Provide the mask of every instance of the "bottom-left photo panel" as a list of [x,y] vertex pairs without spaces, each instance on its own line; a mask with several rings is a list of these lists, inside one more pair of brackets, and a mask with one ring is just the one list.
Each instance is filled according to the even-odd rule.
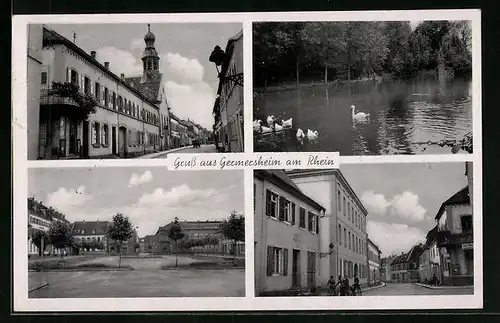
[[69,167],[65,168],[32,168],[28,170],[28,195],[27,204],[28,226],[28,298],[174,297],[245,297],[245,241],[244,192],[244,172],[240,170],[226,171],[169,171],[163,167],[110,167],[90,168]]

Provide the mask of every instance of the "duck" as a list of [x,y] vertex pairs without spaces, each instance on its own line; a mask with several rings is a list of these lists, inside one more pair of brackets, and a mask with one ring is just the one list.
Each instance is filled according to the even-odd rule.
[[261,131],[261,127],[262,121],[260,120],[254,120],[253,123],[253,129],[255,132],[259,132]]
[[306,137],[307,135],[308,140],[313,141],[317,139],[319,135],[318,131],[317,130],[311,131],[313,130],[308,129],[307,133]]
[[289,120],[282,120],[282,124],[281,125],[285,128],[291,128],[292,126],[292,118],[287,119]]
[[261,133],[270,133],[272,130],[270,127],[261,126]]
[[272,115],[267,117],[267,122],[269,126],[273,125],[275,120],[275,117]]
[[283,130],[283,126],[280,125],[276,123],[273,125],[274,130],[277,132],[281,131]]
[[369,118],[371,114],[362,112],[355,113],[355,106],[353,105],[351,105],[352,117],[355,120],[365,120]]
[[296,138],[301,141],[304,139],[305,135],[303,130],[299,128],[298,129],[296,133]]

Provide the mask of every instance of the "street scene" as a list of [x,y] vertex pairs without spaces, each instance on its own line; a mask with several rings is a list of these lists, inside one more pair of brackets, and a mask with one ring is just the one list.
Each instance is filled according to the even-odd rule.
[[243,152],[243,76],[242,23],[191,23],[127,24],[80,24],[28,25],[28,70],[27,83],[28,105],[28,160],[133,158],[141,156],[145,158],[164,158],[166,154],[184,148],[192,148],[194,152]]
[[243,179],[243,171],[214,171],[172,172],[162,168],[118,167],[114,168],[37,168],[29,170],[28,231],[28,256],[29,298],[155,297],[245,297],[245,233]]
[[351,164],[341,165],[339,169],[254,170],[255,290],[257,296],[356,296],[387,295],[460,295],[473,294],[474,269],[472,197],[473,187],[472,162],[451,163]]
[[332,151],[345,155],[431,154],[472,153],[472,34],[470,21],[414,21],[281,22],[253,22],[254,148],[257,152]]

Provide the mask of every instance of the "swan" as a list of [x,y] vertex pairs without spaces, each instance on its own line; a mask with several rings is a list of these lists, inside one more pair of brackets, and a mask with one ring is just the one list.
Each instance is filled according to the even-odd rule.
[[296,138],[299,140],[303,140],[305,136],[305,135],[302,129],[298,128],[298,129],[296,133]]
[[366,119],[370,117],[370,115],[369,113],[365,113],[361,112],[355,113],[355,107],[353,104],[351,107],[352,114],[352,118],[356,120],[362,120]]
[[274,123],[274,129],[276,132],[281,131],[283,130],[283,126],[280,125],[276,123],[275,125]]
[[319,135],[318,131],[317,130],[313,131],[309,129],[308,128],[307,135],[308,140],[313,141],[317,139]]
[[260,120],[254,120],[253,123],[253,130],[257,132],[260,132],[261,130],[261,125],[262,121]]
[[268,125],[272,126],[270,125],[274,124],[275,118],[273,115],[272,115],[267,117],[267,121]]
[[261,132],[264,133],[269,133],[273,130],[269,127],[262,126],[261,128]]
[[292,118],[291,118],[287,120],[282,120],[282,126],[285,128],[291,128],[292,126]]

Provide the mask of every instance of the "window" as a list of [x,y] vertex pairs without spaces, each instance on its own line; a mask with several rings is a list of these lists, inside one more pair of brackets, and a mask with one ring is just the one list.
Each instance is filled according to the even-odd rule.
[[343,208],[344,216],[346,216],[346,200],[344,195],[343,200]]
[[341,234],[342,234],[341,226],[339,223],[338,228],[337,240],[341,246],[342,243],[342,238]]
[[300,207],[299,210],[299,227],[305,229],[306,225],[305,224],[305,214],[306,212],[304,208]]
[[121,112],[123,111],[123,100],[121,96],[119,94],[118,97],[118,111]]
[[277,205],[278,201],[278,195],[274,193],[269,190],[266,190],[266,215],[272,217],[276,218],[278,209]]
[[268,276],[276,275],[280,275],[287,276],[288,272],[288,249],[284,248],[280,248],[271,246],[268,246],[267,271]]
[[99,102],[101,101],[100,92],[100,84],[96,82],[94,88],[95,88],[94,92],[96,100]]
[[313,222],[314,214],[310,212],[308,212],[308,231],[313,231]]
[[74,71],[76,70],[71,70],[70,73],[70,77],[69,81],[74,85],[79,86],[78,76],[78,72]]
[[[108,107],[109,103],[109,94],[108,89],[106,86],[104,89],[104,106],[107,107]],[[114,98],[114,93],[113,96]],[[113,104],[114,105],[114,101]],[[114,106],[112,107],[114,108]]]
[[279,213],[279,220],[282,221],[290,222],[290,201],[282,197],[280,197],[279,200],[279,208],[280,206]]
[[99,145],[100,141],[100,124],[96,122],[93,122],[92,125],[92,145],[96,146]]
[[47,77],[47,72],[42,72],[41,75],[41,83],[42,85],[46,85],[47,84],[47,80],[48,76]]
[[350,202],[347,202],[347,208],[348,220],[351,221],[351,211]]
[[337,194],[336,199],[337,207],[340,212],[341,209],[341,203],[340,205],[341,197],[340,190],[337,190]]
[[85,95],[90,95],[91,93],[91,83],[90,79],[86,76],[84,78],[84,82],[83,87],[84,85],[83,91]]
[[109,131],[108,124],[104,124],[103,126],[102,137],[102,145],[104,146],[108,146],[109,142]]
[[291,224],[294,225],[296,220],[296,207],[295,203],[292,202],[291,205]]
[[356,212],[355,217],[355,225],[358,229],[359,228],[358,223],[358,216]]
[[473,226],[472,217],[471,215],[463,215],[465,216],[461,216],[461,221],[462,233],[465,234],[472,234],[473,230]]
[[348,232],[348,239],[349,245],[349,249],[351,249],[352,245],[351,234],[352,233]]
[[346,228],[344,228],[343,232],[344,230],[344,244],[346,248],[347,246],[347,239]]

